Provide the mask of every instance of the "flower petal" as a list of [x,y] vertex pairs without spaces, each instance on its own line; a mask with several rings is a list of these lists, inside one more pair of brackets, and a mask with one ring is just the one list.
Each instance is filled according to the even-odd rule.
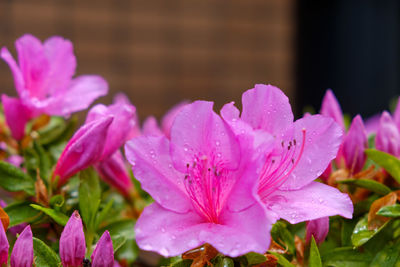
[[241,117],[244,121],[248,123],[255,129],[263,129],[270,133],[277,135],[283,132],[293,121],[293,114],[288,99],[280,89],[274,86],[270,85],[257,84],[254,88],[246,91],[242,96],[242,101],[243,109]]
[[50,65],[50,71],[46,80],[48,89],[47,88],[47,93],[52,95],[58,93],[61,91],[65,91],[71,79],[75,72],[76,66],[76,59],[73,50],[73,46],[70,41],[58,36],[54,36],[47,39],[44,43],[44,51]]
[[6,235],[5,230],[2,224],[0,222],[0,266],[7,266],[9,247],[9,243]]
[[339,167],[343,160],[347,169],[351,170],[351,173],[356,173],[360,171],[363,167],[366,160],[366,156],[364,152],[364,149],[368,148],[367,137],[363,122],[360,115],[357,115],[353,120],[348,132],[343,139],[341,146],[339,149],[338,155],[336,160],[339,162]]
[[317,244],[321,244],[325,239],[328,234],[329,230],[329,217],[323,217],[321,218],[309,221],[306,224],[306,243],[310,242],[312,236],[314,236],[314,238]]
[[163,117],[161,121],[161,126],[163,133],[168,137],[166,138],[170,138],[170,133],[172,125],[177,115],[189,102],[187,101],[182,101],[170,109]]
[[399,130],[388,112],[384,111],[381,116],[380,120],[380,124],[376,134],[375,143],[377,149],[396,156],[400,156],[400,134]]
[[223,222],[220,224],[205,223],[202,218],[192,211],[185,214],[181,214],[165,209],[156,203],[153,203],[144,210],[135,227],[136,236],[136,240],[140,248],[157,252],[166,257],[175,256],[206,243],[210,244],[223,254],[234,257],[247,253],[251,251],[256,252],[263,253],[268,249],[270,237],[269,232],[271,228],[272,222],[268,220],[263,209],[260,205],[254,205],[241,212],[228,212],[221,214]]
[[[297,165],[293,171],[288,177],[286,181],[280,188],[283,189],[298,189],[306,185],[320,176],[324,172],[328,165],[336,156],[341,142],[342,132],[341,128],[330,118],[319,115],[313,115],[297,120],[294,124],[293,129],[289,129],[289,130],[284,137],[290,139],[294,137],[297,141],[298,146],[305,140],[304,149]],[[300,155],[301,150],[299,148],[293,158],[297,159]],[[304,131],[305,136],[302,135]]]
[[92,262],[92,267],[113,267],[114,265],[114,255],[113,246],[110,235],[108,231],[105,231],[99,240],[91,256]]
[[100,158],[104,147],[104,141],[106,137],[109,126],[112,123],[113,117],[105,117],[84,125],[77,131],[67,144],[58,161],[53,176],[53,180],[56,176],[60,176],[59,185],[64,184],[69,177],[97,162]]
[[13,98],[3,94],[2,97],[2,102],[6,121],[11,131],[12,136],[17,140],[21,140],[25,135],[25,125],[29,120],[31,116],[29,110],[23,105],[21,100],[17,98]]
[[126,169],[124,160],[120,151],[117,151],[110,157],[96,164],[95,166],[101,177],[105,182],[119,190],[123,194],[128,197],[133,188],[133,184],[131,179]]
[[29,225],[28,225],[19,236],[16,241],[13,248],[11,255],[10,263],[11,267],[31,267],[33,263],[33,255],[34,257],[33,250],[33,238],[31,229]]
[[15,86],[17,91],[20,96],[24,94],[23,92],[25,87],[25,82],[21,71],[15,60],[9,51],[6,47],[2,47],[0,54],[0,57],[8,64],[13,75],[14,81]]
[[78,111],[83,110],[88,108],[94,100],[98,98],[107,94],[108,90],[108,85],[106,81],[101,77],[96,75],[82,75],[72,80],[64,93],[56,95],[50,98],[48,98],[48,102],[45,107],[42,103],[44,112],[50,115],[63,116],[68,116],[72,113]]
[[169,140],[163,136],[158,137],[152,136],[145,136],[135,138],[125,144],[125,154],[127,159],[132,165],[135,178],[140,181],[142,188],[152,196],[157,203],[168,209],[178,212],[186,212],[192,208],[191,203],[186,193],[183,182],[184,174],[177,171],[173,168],[173,164],[170,155],[170,149]]
[[161,136],[165,134],[161,131],[161,130],[155,117],[151,116],[150,116],[146,118],[143,124],[142,133],[144,135],[157,136]]
[[195,162],[195,157],[206,157],[210,159],[214,159],[220,163],[227,170],[233,170],[238,168],[240,160],[240,149],[239,144],[233,132],[230,128],[213,110],[213,102],[197,101],[193,103],[186,105],[176,117],[171,130],[171,153],[175,168],[184,173],[187,169],[187,164]]
[[291,191],[277,190],[270,195],[268,197],[265,201],[266,208],[278,214],[280,218],[282,218],[293,224],[329,216],[340,215],[346,218],[352,218],[353,206],[352,202],[347,194],[341,193],[338,189],[318,182],[313,182],[308,185],[300,189]]
[[345,129],[344,119],[343,118],[343,114],[338,101],[335,96],[331,90],[327,90],[323,99],[321,107],[320,114],[333,118],[339,125],[342,129]]
[[[367,135],[369,136],[376,133],[379,127],[379,123],[381,115],[380,114],[376,114],[366,120],[364,124]],[[399,116],[400,118],[400,113]]]

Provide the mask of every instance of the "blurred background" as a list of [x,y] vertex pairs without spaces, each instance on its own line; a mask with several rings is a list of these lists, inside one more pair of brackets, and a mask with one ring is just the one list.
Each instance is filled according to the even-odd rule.
[[[377,1],[369,0],[304,1],[286,0],[223,0],[219,1],[151,0],[0,0],[0,43],[15,52],[13,42],[24,33],[31,33],[43,40],[53,35],[60,35],[73,41],[78,62],[77,74],[100,74],[108,80],[111,89],[109,95],[99,101],[110,104],[114,94],[120,91],[125,92],[137,108],[141,119],[151,114],[159,118],[167,109],[183,99],[195,100],[202,99],[215,101],[218,109],[225,103],[233,100],[240,106],[241,93],[256,83],[269,83],[280,87],[289,97],[297,115],[302,114],[304,106],[311,106],[318,112],[323,94],[328,87],[333,89],[345,111],[353,115],[360,113],[365,117],[387,108],[390,100],[400,93],[400,1],[394,0]],[[0,62],[1,91],[15,96],[11,73],[5,63]]]

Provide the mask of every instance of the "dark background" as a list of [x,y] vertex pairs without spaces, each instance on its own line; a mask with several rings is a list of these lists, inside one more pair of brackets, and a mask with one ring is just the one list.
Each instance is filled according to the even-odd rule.
[[[257,83],[270,83],[278,86],[289,96],[297,114],[301,114],[304,106],[311,105],[318,112],[323,94],[328,87],[333,89],[345,111],[353,115],[360,113],[365,117],[387,108],[389,101],[399,94],[400,54],[400,1],[346,0],[325,1],[263,0],[220,0],[187,1],[183,0],[84,0],[0,0],[0,45],[5,45],[14,53],[13,41],[24,33],[31,33],[43,40],[53,35],[61,35],[73,41],[78,62],[77,74],[99,73],[109,81],[111,91],[108,96],[98,101],[110,103],[114,94],[123,90],[137,107],[141,118],[153,114],[159,117],[171,106],[184,99],[203,99],[215,101],[218,109],[222,104],[233,100],[239,103],[242,92]],[[0,63],[1,92],[15,96],[11,74],[6,63]]]

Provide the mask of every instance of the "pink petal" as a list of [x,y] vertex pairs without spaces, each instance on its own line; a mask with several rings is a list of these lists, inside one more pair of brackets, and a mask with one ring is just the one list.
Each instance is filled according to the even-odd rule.
[[349,130],[343,140],[336,160],[340,163],[344,162],[346,168],[350,170],[354,173],[360,172],[364,165],[366,160],[366,156],[364,152],[364,149],[368,148],[367,137],[363,122],[360,115],[357,115],[353,120]]
[[376,133],[379,127],[379,123],[381,115],[380,114],[376,114],[366,120],[364,124],[367,135],[369,136]]
[[188,212],[192,207],[190,200],[187,196],[183,181],[185,175],[175,170],[170,155],[170,149],[169,140],[162,136],[158,137],[152,136],[145,136],[135,138],[125,144],[125,154],[127,159],[132,165],[133,172],[135,177],[141,184],[142,188],[152,196],[157,203],[168,209],[178,212]]
[[10,263],[11,267],[32,267],[34,254],[33,253],[33,238],[30,226],[28,225],[20,235],[17,239],[14,245],[13,250],[11,254],[11,258]]
[[133,184],[128,172],[127,171],[124,160],[120,151],[117,151],[110,157],[96,164],[96,168],[99,173],[101,178],[107,183],[119,190],[123,194],[128,197],[133,188]]
[[375,140],[375,144],[377,149],[396,156],[400,156],[400,134],[399,130],[388,112],[384,111],[380,119],[380,124],[376,136]]
[[254,88],[246,91],[242,96],[242,101],[243,109],[241,118],[255,129],[262,129],[277,135],[285,130],[293,121],[293,116],[290,104],[288,99],[280,89],[274,86],[270,85],[257,84]]
[[331,90],[327,90],[322,102],[320,113],[320,114],[333,118],[339,125],[342,129],[345,129],[344,121],[342,112],[339,104],[335,96]]
[[26,91],[27,89],[30,97],[36,97],[39,99],[43,98],[48,93],[46,89],[46,79],[50,72],[49,63],[46,57],[45,53],[44,48],[40,40],[33,36],[29,34],[25,34],[17,40],[15,44],[18,55],[18,61],[21,72],[24,78]]
[[63,116],[68,116],[72,113],[78,111],[86,109],[90,106],[92,102],[98,98],[107,94],[108,90],[108,85],[106,81],[101,77],[96,75],[82,75],[72,80],[69,85],[65,92],[55,95],[47,99],[47,104],[40,104],[44,112],[50,115]]
[[86,121],[86,123],[108,116],[112,116],[115,118],[110,125],[105,142],[104,149],[101,158],[102,160],[106,159],[116,152],[128,139],[128,136],[134,127],[136,127],[134,119],[135,117],[136,109],[133,105],[129,105],[116,103],[111,105],[107,107],[101,104],[94,106],[89,112]]
[[54,36],[44,41],[44,51],[50,65],[50,71],[47,78],[47,83],[46,85],[48,94],[56,94],[61,92],[59,91],[65,91],[71,79],[75,72],[76,66],[76,59],[73,50],[73,46],[70,41],[58,36]]
[[[130,122],[133,126],[130,131],[128,135],[127,133],[127,140],[129,140],[137,136],[141,135],[141,132],[139,120],[137,112],[135,112],[133,120]],[[122,93],[119,93],[114,97],[113,102],[114,104],[121,105],[128,105],[133,106],[126,95]]]
[[353,206],[352,202],[347,194],[342,193],[337,189],[318,182],[312,182],[306,186],[297,190],[289,191],[281,190],[277,190],[274,192],[264,201],[266,208],[276,213],[280,217],[294,224],[304,221],[307,221],[329,216],[340,215],[346,218],[352,218]]
[[329,217],[323,217],[321,218],[309,221],[306,224],[306,243],[310,242],[312,236],[314,236],[314,238],[317,244],[322,244],[328,234],[329,230]]
[[59,248],[59,253],[62,263],[63,267],[70,267],[81,266],[83,260],[85,256],[86,250],[85,236],[84,235],[82,221],[80,216],[78,212],[74,211],[61,234]]
[[3,94],[2,97],[2,102],[6,121],[11,131],[13,138],[17,140],[21,140],[25,135],[25,129],[26,123],[30,120],[31,116],[29,110],[21,103],[20,99],[9,97]]
[[93,253],[91,256],[92,262],[92,267],[113,267],[114,265],[114,255],[113,246],[110,235],[108,231],[105,231],[99,240]]
[[6,235],[5,230],[2,224],[0,222],[0,266],[6,265],[8,260],[9,243]]
[[104,141],[106,137],[108,129],[113,120],[113,117],[104,117],[104,118],[91,122],[82,126],[74,135],[67,144],[58,161],[53,176],[53,180],[56,176],[60,176],[59,185],[64,184],[68,178],[80,171],[99,161],[104,147]]
[[154,251],[166,257],[175,256],[206,243],[210,244],[223,254],[233,257],[239,256],[251,251],[256,252],[263,253],[268,249],[270,237],[269,232],[271,228],[272,222],[268,220],[262,207],[258,205],[254,205],[247,209],[240,212],[231,212],[227,211],[221,215],[222,220],[221,224],[205,223],[200,216],[193,212],[182,214],[165,209],[156,203],[153,203],[144,210],[135,227],[136,239],[140,249]]
[[[284,138],[293,137],[297,140],[298,147],[303,144],[303,137],[305,142],[303,152],[300,156],[300,149],[298,149],[293,157],[295,161],[300,157],[297,165],[293,171],[288,177],[286,181],[281,187],[283,189],[298,189],[308,184],[320,176],[325,170],[330,162],[335,158],[341,142],[342,132],[341,128],[330,118],[319,115],[312,115],[298,120],[294,123],[294,127],[287,132]],[[303,136],[303,130],[305,130],[305,136]]]
[[170,109],[163,117],[161,121],[161,126],[163,133],[168,137],[166,138],[170,138],[170,133],[172,125],[177,115],[189,102],[187,101],[182,101]]
[[213,110],[213,102],[197,101],[193,103],[186,105],[176,117],[171,130],[171,153],[175,168],[184,173],[187,169],[187,164],[196,161],[195,157],[206,157],[209,159],[216,159],[227,170],[232,170],[237,169],[240,161],[240,149],[239,144],[234,134],[230,128]]
[[165,134],[161,131],[161,130],[155,117],[151,116],[146,118],[143,124],[142,133],[143,135],[156,136],[161,136]]
[[25,82],[21,71],[15,60],[12,56],[8,49],[5,47],[3,47],[0,52],[0,56],[9,66],[13,75],[15,86],[17,91],[20,96],[22,95],[25,89]]

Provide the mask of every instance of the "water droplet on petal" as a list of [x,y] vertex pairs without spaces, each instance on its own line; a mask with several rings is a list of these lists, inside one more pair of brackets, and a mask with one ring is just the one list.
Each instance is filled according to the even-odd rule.
[[165,228],[162,227],[161,230],[162,233],[165,233]]
[[169,256],[169,250],[167,248],[163,247],[162,249],[161,247],[160,253],[164,256]]

